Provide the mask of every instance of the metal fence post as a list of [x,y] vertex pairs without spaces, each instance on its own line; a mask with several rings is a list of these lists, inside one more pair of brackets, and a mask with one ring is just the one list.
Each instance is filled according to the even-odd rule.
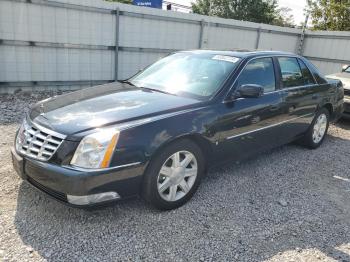
[[115,40],[115,65],[114,80],[117,81],[118,79],[118,60],[119,42],[119,29],[120,15],[120,11],[118,7],[116,10],[116,23]]
[[302,55],[303,44],[304,40],[303,34],[300,34],[297,38],[296,51],[295,49],[296,54],[301,55]]
[[255,47],[256,51],[259,47],[259,45],[261,33],[261,27],[258,27],[257,30],[257,35]]
[[306,35],[306,29],[309,17],[309,13],[307,13],[305,19],[305,21],[302,28],[302,31],[299,38],[298,37],[299,43],[299,44],[297,48],[297,54],[299,55],[303,55],[304,44]]
[[199,43],[199,49],[202,49],[203,41],[203,37],[205,22],[204,20],[201,20],[200,24],[200,28]]

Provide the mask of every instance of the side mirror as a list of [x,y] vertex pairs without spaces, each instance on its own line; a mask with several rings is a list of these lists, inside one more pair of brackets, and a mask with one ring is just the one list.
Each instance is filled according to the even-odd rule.
[[343,72],[350,66],[348,65],[343,65],[342,68],[342,72]]
[[261,85],[251,84],[246,84],[241,86],[236,90],[235,95],[235,97],[248,98],[257,98],[263,95],[264,90],[262,86]]

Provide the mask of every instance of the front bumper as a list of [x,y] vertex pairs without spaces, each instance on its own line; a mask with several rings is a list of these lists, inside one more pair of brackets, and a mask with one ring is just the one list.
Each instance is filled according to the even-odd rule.
[[[122,200],[139,194],[141,185],[142,177],[145,168],[145,164],[137,163],[110,168],[103,170],[86,170],[69,167],[65,167],[56,165],[46,162],[39,161],[24,157],[18,154],[13,147],[11,151],[14,169],[22,179],[27,181],[33,186],[60,201],[73,206],[82,206],[68,203],[67,195],[79,196],[83,196],[108,192],[116,192]],[[106,202],[101,202],[96,204],[92,204],[92,206],[106,204]]]

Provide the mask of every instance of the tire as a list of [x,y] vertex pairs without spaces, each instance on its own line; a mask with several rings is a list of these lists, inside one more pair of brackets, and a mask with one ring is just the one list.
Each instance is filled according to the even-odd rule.
[[[330,115],[328,110],[324,108],[321,108],[316,114],[309,128],[309,129],[302,139],[301,144],[308,148],[313,149],[315,149],[319,147],[322,143],[323,142],[328,130],[329,124]],[[322,125],[318,125],[321,123],[318,121],[322,121]]]
[[182,139],[173,142],[167,146],[152,159],[145,173],[143,182],[142,197],[149,203],[156,208],[162,210],[168,210],[177,208],[183,205],[191,198],[198,188],[200,181],[205,171],[205,161],[203,153],[198,145],[190,140],[186,139]]

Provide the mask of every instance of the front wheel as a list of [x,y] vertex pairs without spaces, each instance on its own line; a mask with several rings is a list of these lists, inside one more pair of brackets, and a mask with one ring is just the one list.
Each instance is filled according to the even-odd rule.
[[152,160],[145,174],[143,189],[143,197],[152,205],[159,209],[167,210],[176,208],[187,202],[193,195],[197,189],[201,178],[205,170],[204,165],[205,165],[203,153],[200,148],[196,144],[189,140],[180,140],[174,142],[165,148],[158,154]]
[[328,110],[324,108],[321,108],[317,113],[308,131],[305,135],[302,140],[302,144],[309,148],[314,149],[319,147],[322,143],[327,133],[329,125],[329,120],[330,116]]

